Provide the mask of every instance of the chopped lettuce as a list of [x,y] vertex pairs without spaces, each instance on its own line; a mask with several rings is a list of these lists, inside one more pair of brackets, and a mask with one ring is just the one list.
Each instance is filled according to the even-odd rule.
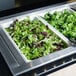
[[70,11],[66,9],[62,11],[56,11],[52,14],[49,13],[49,12],[45,14],[43,18],[49,23],[52,25],[63,34],[68,38],[71,39],[76,40],[76,12]]
[[17,45],[21,51],[27,58],[27,59],[31,60],[44,56],[49,54],[55,51],[56,51],[66,48],[67,46],[62,40],[49,29],[48,26],[46,26],[41,22],[39,20],[35,20],[35,19],[31,21],[30,18],[26,18],[28,19],[25,19],[21,21],[16,20],[10,27],[6,28],[6,29],[10,35]]

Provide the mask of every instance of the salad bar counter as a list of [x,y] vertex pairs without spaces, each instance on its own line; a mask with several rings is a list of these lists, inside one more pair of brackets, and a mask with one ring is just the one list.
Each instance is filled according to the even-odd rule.
[[76,11],[71,8],[71,6],[76,5],[75,1],[74,3],[71,3],[58,6],[54,7],[50,6],[45,7],[33,10],[20,13],[12,15],[7,17],[7,19],[4,19],[0,21],[0,51],[6,62],[12,74],[12,75],[17,76],[30,76],[28,75],[35,76],[43,76],[47,74],[47,73],[52,71],[60,67],[68,64],[76,60],[76,24]]

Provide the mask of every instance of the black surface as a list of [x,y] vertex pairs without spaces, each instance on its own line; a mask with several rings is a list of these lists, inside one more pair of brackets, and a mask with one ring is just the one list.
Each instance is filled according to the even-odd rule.
[[2,56],[0,52],[0,76],[12,76],[12,75],[9,69]]

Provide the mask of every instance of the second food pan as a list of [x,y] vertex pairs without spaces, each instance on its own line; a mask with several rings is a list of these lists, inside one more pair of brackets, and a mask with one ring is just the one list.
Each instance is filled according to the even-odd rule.
[[[69,41],[72,41],[74,44],[76,39],[76,26],[75,26],[76,25],[76,20],[75,19],[76,18],[76,11],[73,10],[70,7],[67,8],[67,7],[65,8],[64,7],[60,9],[56,9],[56,10],[50,10],[47,12],[45,14],[41,16],[42,19],[41,19],[44,22],[44,20],[43,19],[45,19],[47,21],[46,23],[47,23],[47,25],[49,25],[52,28],[55,27],[55,29],[57,29],[59,31],[58,34],[56,30],[54,30],[55,33],[57,33],[58,35],[62,33],[65,37],[68,38],[66,39],[64,38],[65,41],[68,41],[67,39],[69,39]],[[47,22],[49,22],[47,23]],[[59,33],[59,32],[61,32]],[[48,24],[49,23],[49,24]],[[53,27],[52,26],[53,26]],[[62,38],[63,38],[63,37]]]

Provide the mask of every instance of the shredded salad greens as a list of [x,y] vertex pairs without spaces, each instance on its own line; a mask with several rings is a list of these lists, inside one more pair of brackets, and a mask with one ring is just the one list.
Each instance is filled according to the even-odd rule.
[[14,23],[9,26],[11,27],[6,28],[7,31],[12,38],[15,42],[21,51],[21,53],[23,53],[28,60],[32,60],[38,58],[49,54],[55,51],[56,51],[66,48],[67,46],[62,40],[49,29],[47,25],[46,27],[43,23],[36,19],[32,20],[28,17],[28,18],[25,19],[20,21],[17,20],[13,22]]
[[61,11],[56,11],[52,14],[49,13],[49,12],[45,14],[43,18],[49,23],[52,25],[64,35],[69,39],[71,39],[76,40],[76,12],[67,10],[66,8],[65,10]]

